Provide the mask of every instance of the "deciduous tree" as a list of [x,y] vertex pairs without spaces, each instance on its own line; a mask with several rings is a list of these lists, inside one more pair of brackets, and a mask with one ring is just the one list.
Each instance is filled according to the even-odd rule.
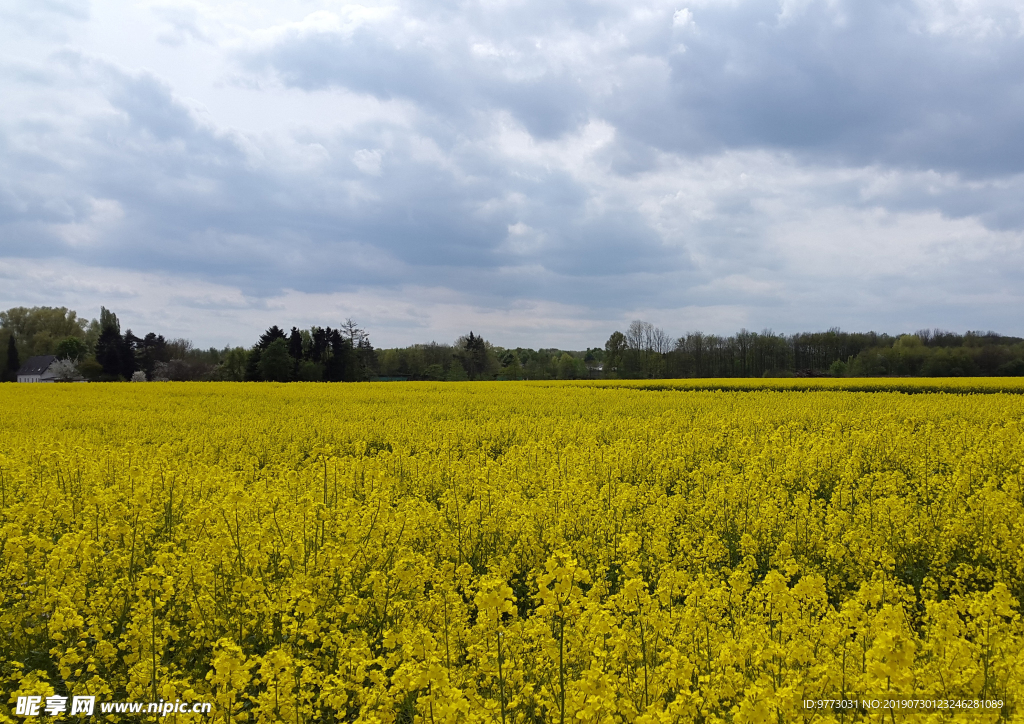
[[65,360],[70,360],[73,362],[77,362],[84,358],[88,350],[84,341],[80,337],[69,336],[60,341],[56,348],[55,354],[58,359]]
[[63,307],[16,307],[0,312],[0,327],[8,330],[15,335],[20,355],[23,359],[34,355],[53,354],[59,342],[69,336],[84,338],[87,321],[78,317],[76,312]]

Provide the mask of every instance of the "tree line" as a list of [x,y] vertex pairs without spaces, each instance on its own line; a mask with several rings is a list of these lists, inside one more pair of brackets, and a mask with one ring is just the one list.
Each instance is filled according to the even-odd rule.
[[502,348],[471,331],[451,344],[433,342],[400,348],[374,349],[367,332],[349,318],[335,328],[315,326],[305,329],[271,326],[249,347],[197,348],[188,340],[150,332],[140,336],[122,328],[116,314],[102,306],[98,319],[88,320],[63,307],[17,307],[0,313],[0,379],[13,380],[20,365],[32,355],[53,354],[66,362],[67,379],[157,381],[161,380],[302,381],[434,380],[443,381],[480,380],[815,376],[1024,376],[1024,339],[987,332],[957,333],[924,329],[913,334],[851,333],[837,329],[788,335],[743,330],[729,337],[692,331],[678,338],[647,322],[636,320],[623,331],[613,332],[603,346],[576,351],[553,348]]
[[63,307],[18,307],[0,313],[0,349],[7,350],[0,360],[0,379],[13,381],[22,363],[32,356],[51,354],[70,363],[74,373],[67,378],[94,381],[224,380],[229,381],[365,381],[376,375],[375,353],[367,333],[351,320],[347,320],[336,329],[315,326],[303,331],[294,327],[287,333],[275,325],[262,334],[252,347],[196,348],[190,340],[182,338],[169,339],[152,331],[140,337],[129,329],[123,332],[116,313],[101,307],[99,318],[90,321]]
[[287,334],[276,325],[269,328],[249,350],[238,348],[232,351],[239,357],[230,378],[248,381],[322,381],[333,382],[370,380],[376,373],[376,356],[368,334],[348,318],[338,329],[314,326],[303,331],[293,326]]
[[138,337],[129,329],[123,332],[117,314],[101,306],[99,318],[90,321],[63,307],[16,307],[0,313],[0,349],[7,350],[0,360],[0,379],[12,381],[23,362],[35,355],[55,355],[58,359],[69,361],[74,372],[73,378],[94,381],[158,379],[174,368],[200,366],[204,373],[212,370],[220,362],[221,352],[217,350],[202,351],[194,349],[190,341],[185,339],[167,339],[154,331]]
[[1024,339],[991,332],[967,332],[962,334],[937,330],[926,330],[894,336],[874,332],[852,333],[833,328],[826,331],[785,335],[766,330],[759,333],[743,330],[729,337],[693,332],[674,339],[649,323],[638,320],[631,323],[626,332],[614,332],[606,342],[602,373],[605,377],[642,378],[816,376],[1024,376]]

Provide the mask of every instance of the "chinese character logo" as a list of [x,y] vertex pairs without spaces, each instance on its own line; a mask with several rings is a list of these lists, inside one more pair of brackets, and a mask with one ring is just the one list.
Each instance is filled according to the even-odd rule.
[[67,697],[57,696],[51,696],[46,698],[46,714],[50,716],[56,716],[65,712],[67,703]]
[[40,703],[43,697],[37,696],[22,696],[17,698],[16,711],[16,715],[27,716],[39,716]]
[[94,710],[95,700],[95,696],[74,696],[72,702],[71,715],[79,714],[92,715]]

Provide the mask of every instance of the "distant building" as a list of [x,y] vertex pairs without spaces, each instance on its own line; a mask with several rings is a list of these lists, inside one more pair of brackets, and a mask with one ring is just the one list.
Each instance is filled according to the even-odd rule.
[[17,372],[17,382],[56,382],[56,375],[50,370],[57,358],[53,355],[31,356]]

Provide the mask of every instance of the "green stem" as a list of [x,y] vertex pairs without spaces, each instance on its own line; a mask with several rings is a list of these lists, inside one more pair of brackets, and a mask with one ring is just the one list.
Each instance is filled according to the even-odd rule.
[[500,696],[502,724],[505,724],[506,719],[505,702],[505,691],[503,675],[503,665],[502,648],[501,644],[502,640],[502,633],[500,628],[497,634],[498,661],[500,692]]

